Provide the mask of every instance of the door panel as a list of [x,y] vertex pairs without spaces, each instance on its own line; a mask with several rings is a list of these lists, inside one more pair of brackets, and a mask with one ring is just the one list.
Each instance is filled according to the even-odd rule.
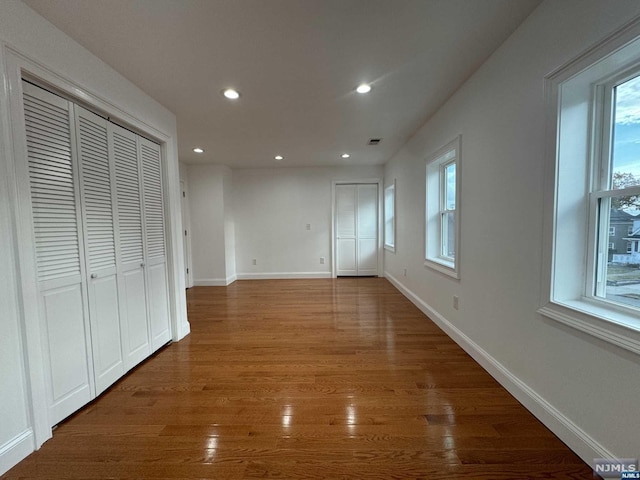
[[42,310],[46,335],[45,341],[50,373],[50,394],[49,401],[51,426],[56,424],[92,399],[93,394],[89,379],[89,366],[87,362],[88,355],[86,343],[82,289],[80,283],[45,291],[42,296]]
[[378,245],[377,239],[364,239],[360,238],[358,241],[358,276],[376,276],[378,273]]
[[123,375],[123,364],[120,331],[119,325],[113,325],[119,316],[117,297],[117,284],[115,275],[108,275],[103,278],[96,278],[91,281],[89,287],[90,311],[92,330],[96,394],[99,394],[107,388]]
[[150,323],[151,330],[152,350],[155,351],[166,343],[171,340],[171,332],[168,320],[168,307],[166,266],[163,262],[147,267],[148,279],[148,284]]
[[357,275],[356,248],[356,238],[351,239],[337,239],[337,249],[338,253],[337,258],[337,267],[338,275],[349,276],[353,276]]
[[74,160],[73,124],[72,107],[69,101],[23,81],[23,100],[25,119],[34,249],[38,287],[39,309],[43,335],[42,342],[47,373],[49,418],[53,426],[94,397],[92,380],[88,325],[85,314],[86,285],[83,281],[83,261],[81,249],[81,215],[77,207],[79,195],[77,179],[77,165]]
[[149,331],[147,321],[147,310],[144,271],[138,267],[127,272],[124,272],[122,276],[122,287],[123,295],[121,303],[127,320],[123,327],[126,329],[126,348],[125,352],[127,360],[127,369],[131,368],[148,356],[151,352],[151,348],[149,340]]
[[106,120],[80,107],[76,107],[76,128],[78,139],[78,149],[86,260],[88,278],[89,307],[96,387],[97,393],[101,393],[124,373],[124,362],[121,345],[121,332],[116,271],[116,234],[117,226],[113,212],[113,187],[111,167],[109,157],[109,145]]
[[144,246],[141,183],[141,167],[139,161],[139,141],[137,135],[119,126],[110,124],[109,133],[112,144],[116,183],[116,198],[119,248],[117,257],[119,264],[118,278],[122,332],[122,346],[127,371],[145,358],[151,353],[144,266]]
[[144,226],[148,297],[149,321],[150,326],[152,351],[155,351],[171,339],[168,290],[166,266],[164,215],[161,156],[159,145],[142,138],[139,143],[142,162],[142,174],[144,217]]

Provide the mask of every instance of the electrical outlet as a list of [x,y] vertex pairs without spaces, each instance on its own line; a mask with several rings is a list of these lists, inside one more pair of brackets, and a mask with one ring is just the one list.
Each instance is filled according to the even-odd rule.
[[453,308],[457,310],[459,309],[459,297],[456,295],[454,295],[453,298]]
[[320,257],[320,264],[325,264],[325,257]]
[[257,260],[255,259],[253,259],[252,262],[253,265],[257,265]]
[[407,274],[407,270],[405,267],[404,271],[404,275],[406,278]]
[[309,223],[307,224],[306,225],[306,230],[311,230],[311,224]]

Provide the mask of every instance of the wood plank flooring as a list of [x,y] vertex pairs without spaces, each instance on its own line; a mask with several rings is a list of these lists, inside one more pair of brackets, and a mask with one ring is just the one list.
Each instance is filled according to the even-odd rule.
[[259,478],[284,479],[592,479],[592,470],[536,419],[447,336],[384,279],[370,278],[331,280],[239,281],[228,287],[198,287],[188,290],[188,308],[192,331],[189,337],[162,350],[56,429],[53,439],[1,478],[6,479],[248,479]]

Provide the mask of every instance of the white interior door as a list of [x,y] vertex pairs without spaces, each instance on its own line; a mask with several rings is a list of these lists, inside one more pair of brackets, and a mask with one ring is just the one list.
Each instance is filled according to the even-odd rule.
[[109,143],[107,131],[107,120],[76,105],[76,125],[84,231],[85,251],[88,281],[89,319],[90,319],[95,381],[97,394],[102,392],[125,373],[124,360],[121,345],[121,331],[116,270],[116,232],[117,226],[113,211],[114,186],[109,155]]
[[142,161],[142,181],[143,191],[145,248],[146,252],[146,278],[148,289],[148,303],[152,350],[155,351],[171,339],[166,261],[166,255],[162,182],[162,170],[160,150],[160,146],[145,139],[140,139],[140,157]]
[[362,184],[357,186],[357,263],[359,276],[377,276],[378,272],[378,184]]
[[89,331],[85,307],[86,286],[83,280],[83,257],[81,247],[81,217],[78,208],[77,166],[73,157],[73,107],[68,101],[23,81],[29,177],[40,316],[42,323],[42,343],[44,352],[50,424],[54,425],[91,400],[94,396],[91,369],[91,357],[89,349]]
[[337,276],[357,276],[357,238],[356,229],[357,185],[336,185],[335,193],[336,197],[335,203],[336,207],[336,254]]
[[113,124],[109,124],[109,135],[112,145],[116,184],[116,199],[118,226],[118,280],[122,329],[122,344],[125,361],[125,368],[128,370],[147,357],[151,352],[150,336],[148,320],[146,285],[145,278],[144,250],[140,164],[138,160],[138,147],[139,137],[132,132]]
[[336,272],[338,276],[366,276],[377,275],[378,271],[378,184],[338,184],[335,189]]

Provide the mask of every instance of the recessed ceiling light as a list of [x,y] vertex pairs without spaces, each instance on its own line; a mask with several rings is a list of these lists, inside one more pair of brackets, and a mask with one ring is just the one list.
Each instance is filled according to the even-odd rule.
[[279,161],[284,159],[285,158],[281,155],[277,155],[273,158],[278,161]]
[[204,149],[203,149],[199,147],[195,147],[194,149],[193,147],[193,152],[194,152],[199,154],[204,153]]
[[372,89],[371,85],[367,84],[360,84],[356,89],[357,92],[362,94],[369,93],[371,90]]
[[237,91],[233,89],[226,89],[223,91],[223,95],[228,99],[234,100],[239,98],[241,94]]
[[341,156],[341,158],[345,159],[350,157],[350,154],[346,153],[343,153]]

